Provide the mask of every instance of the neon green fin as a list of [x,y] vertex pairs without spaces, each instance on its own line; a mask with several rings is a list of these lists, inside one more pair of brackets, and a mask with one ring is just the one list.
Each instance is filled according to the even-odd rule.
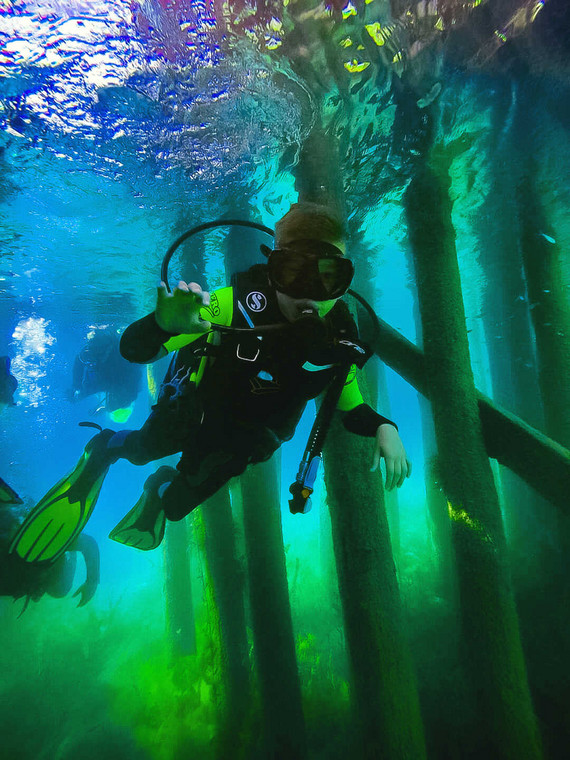
[[59,481],[28,514],[12,542],[10,552],[16,554],[27,562],[55,562],[67,550],[84,528],[92,513],[97,501],[101,487],[109,467],[115,458],[109,455],[107,444],[115,431],[105,429],[90,441],[73,471]]
[[163,540],[166,520],[164,512],[159,510],[151,516],[143,513],[143,509],[139,506],[141,501],[145,499],[145,493],[135,506],[112,530],[109,534],[109,538],[130,547],[146,551],[157,548]]
[[125,545],[145,551],[157,548],[162,541],[165,533],[166,517],[161,505],[161,501],[158,490],[160,486],[171,481],[176,472],[172,467],[162,466],[152,475],[146,481],[142,495],[135,505],[110,533],[109,538]]

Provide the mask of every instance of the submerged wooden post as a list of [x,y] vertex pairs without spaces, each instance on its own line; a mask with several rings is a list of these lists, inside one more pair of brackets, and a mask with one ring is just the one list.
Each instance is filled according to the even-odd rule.
[[270,461],[250,467],[241,477],[241,484],[251,612],[255,655],[266,738],[266,757],[272,760],[300,760],[306,757],[306,738],[287,579],[280,509],[280,489],[278,469],[280,458],[277,454]]
[[[521,180],[518,187],[519,214],[521,222],[521,248],[529,303],[533,305],[529,311],[535,333],[539,381],[544,410],[547,434],[562,445],[570,449],[570,384],[568,380],[570,372],[570,297],[565,269],[569,251],[543,232],[549,227],[536,178],[525,174]],[[526,161],[530,164],[529,173],[534,167],[534,161]]]
[[457,565],[465,659],[478,702],[481,745],[477,750],[496,760],[536,760],[542,756],[540,738],[531,702],[517,616],[511,586],[504,533],[499,504],[486,449],[470,362],[460,279],[451,218],[448,169],[445,165],[437,172],[426,165],[420,166],[405,196],[411,246],[413,250],[423,331],[426,381],[432,404],[443,487],[447,496]]
[[227,753],[233,749],[251,705],[251,687],[244,599],[244,572],[238,560],[233,516],[231,510],[229,487],[225,486],[202,505],[201,511],[205,535],[205,550],[219,618],[224,689],[225,693],[225,728],[222,746]]
[[188,655],[196,653],[195,619],[192,598],[192,588],[190,571],[189,538],[187,520],[176,522],[168,524],[164,548],[165,570],[166,612],[167,626],[171,649],[173,655]]
[[[425,745],[414,672],[404,635],[399,591],[380,479],[368,472],[372,455],[371,441],[348,433],[336,423],[330,431],[325,452],[325,479],[332,526],[334,550],[352,677],[352,702],[361,740],[360,757],[372,760],[381,757],[387,760],[421,760],[425,755]],[[295,174],[300,200],[324,204],[341,218],[346,218],[338,159],[339,151],[338,140],[317,126],[305,142]]]
[[[570,513],[570,502],[568,495],[570,484],[570,451],[481,393],[476,391],[479,414],[487,455],[512,470],[565,514]],[[422,351],[382,320],[378,318],[378,331],[369,341],[372,349],[387,365],[391,367],[427,398],[431,398],[431,390],[426,368],[426,360]]]
[[384,503],[381,478],[378,473],[369,473],[372,451],[371,440],[347,432],[339,421],[335,420],[328,435],[325,451],[325,480],[332,525],[334,547],[349,659],[351,666],[351,696],[355,718],[360,728],[362,758],[390,760],[420,760],[425,757],[425,744],[415,675],[405,635],[401,604]]

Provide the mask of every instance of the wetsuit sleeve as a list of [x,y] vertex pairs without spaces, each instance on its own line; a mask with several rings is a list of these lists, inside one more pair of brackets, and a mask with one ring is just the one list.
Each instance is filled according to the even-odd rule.
[[343,425],[349,432],[368,437],[374,437],[379,426],[385,424],[389,424],[393,426],[398,430],[396,423],[384,417],[371,408],[368,404],[363,403],[343,415]]
[[[130,362],[139,363],[149,363],[161,358],[168,353],[177,350],[201,337],[204,333],[184,334],[173,334],[162,329],[157,323],[154,312],[130,325],[121,336],[120,347],[121,355]],[[218,324],[227,325],[231,324],[233,307],[232,288],[226,287],[210,294],[210,306],[200,309],[200,316],[205,320]]]
[[158,326],[153,312],[131,324],[123,333],[120,340],[120,353],[127,361],[135,363],[149,363],[159,358],[167,352],[160,352],[163,346],[173,335]]
[[395,423],[379,414],[368,405],[364,403],[357,381],[357,368],[354,364],[351,368],[336,408],[343,413],[342,417],[343,425],[347,430],[356,434],[368,437],[374,437],[379,426],[383,424],[389,424],[398,429]]

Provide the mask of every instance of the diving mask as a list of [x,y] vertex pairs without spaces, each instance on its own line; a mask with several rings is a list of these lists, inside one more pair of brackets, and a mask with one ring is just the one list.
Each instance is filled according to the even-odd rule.
[[268,256],[268,272],[272,285],[279,291],[295,299],[305,298],[317,301],[324,301],[338,298],[346,292],[350,285],[354,275],[354,267],[351,260],[344,257],[340,249],[329,243],[313,239],[304,239],[291,242],[278,249],[270,250],[265,246],[261,246],[263,253]]

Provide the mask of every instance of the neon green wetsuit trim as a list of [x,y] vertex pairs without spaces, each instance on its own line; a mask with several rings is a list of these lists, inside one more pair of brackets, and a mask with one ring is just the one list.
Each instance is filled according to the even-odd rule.
[[[228,286],[219,290],[215,291],[210,294],[210,306],[200,308],[200,316],[203,320],[212,322],[226,326],[230,326],[233,316],[233,288]],[[189,334],[181,334],[173,337],[166,341],[164,346],[168,353],[178,350],[191,343],[203,336],[203,333],[193,333]]]
[[[201,308],[200,313],[201,319],[225,326],[231,326],[233,315],[233,288],[229,286],[212,292],[210,296],[210,306]],[[349,373],[337,406],[340,411],[347,412],[364,403],[356,378],[358,368],[353,364]],[[178,350],[202,337],[203,333],[195,333],[178,335],[168,340],[164,345],[165,349],[169,352]],[[207,362],[206,356],[201,361],[197,371],[192,379],[198,384],[202,378]],[[211,332],[208,337],[208,342],[212,343],[215,339],[215,333]]]
[[[203,320],[230,327],[233,317],[233,288],[229,286],[210,293],[210,305],[200,309],[200,316]],[[178,350],[202,337],[205,333],[193,333],[177,335],[167,341],[164,346],[168,353]],[[208,357],[202,357],[198,369],[191,377],[191,381],[199,385],[208,362]],[[211,344],[216,340],[217,334],[213,331],[208,334],[207,342]]]
[[363,398],[358,386],[357,377],[357,369],[356,365],[352,365],[337,405],[337,409],[340,411],[347,412],[364,403]]

